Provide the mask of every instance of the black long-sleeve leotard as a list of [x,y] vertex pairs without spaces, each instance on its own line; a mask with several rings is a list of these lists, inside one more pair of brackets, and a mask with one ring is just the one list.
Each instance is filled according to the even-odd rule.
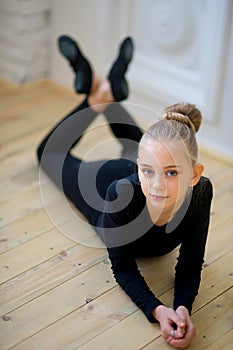
[[[172,232],[166,234],[166,225],[162,226],[156,226],[150,220],[148,212],[146,208],[146,200],[139,183],[137,174],[133,174],[127,178],[113,182],[108,189],[106,196],[108,202],[105,212],[99,215],[98,222],[98,226],[106,228],[97,230],[102,239],[106,242],[110,259],[112,264],[112,269],[116,280],[121,287],[142,310],[150,322],[156,321],[152,315],[152,310],[162,303],[154,294],[150,289],[139,270],[136,261],[136,257],[151,256],[161,256],[171,251],[175,248],[180,245],[178,260],[175,270],[174,297],[174,309],[181,305],[185,306],[191,312],[194,299],[198,292],[208,230],[212,195],[212,185],[208,178],[202,177],[193,190],[192,197],[185,214],[182,220]],[[131,196],[132,198],[129,204],[123,209],[118,206],[117,198],[123,198],[123,200]],[[114,231],[110,230],[115,227]]]

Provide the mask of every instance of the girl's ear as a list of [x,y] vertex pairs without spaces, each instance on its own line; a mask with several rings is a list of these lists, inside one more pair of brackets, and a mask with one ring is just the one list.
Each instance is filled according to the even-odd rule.
[[204,170],[204,166],[201,164],[195,164],[193,167],[193,175],[191,181],[191,187],[195,186],[198,182],[199,181],[202,174]]

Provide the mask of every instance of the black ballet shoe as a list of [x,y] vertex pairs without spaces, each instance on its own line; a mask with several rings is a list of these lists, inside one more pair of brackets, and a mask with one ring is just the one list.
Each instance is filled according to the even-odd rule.
[[111,86],[113,96],[116,102],[117,101],[121,101],[127,98],[128,96],[129,90],[127,82],[125,78],[125,74],[127,70],[128,66],[132,59],[134,46],[133,48],[133,42],[131,38],[127,37],[122,43],[119,50],[119,54],[112,67],[108,76]]
[[60,51],[64,57],[66,57],[73,69],[76,74],[74,85],[75,89],[78,93],[84,93],[88,95],[90,91],[92,82],[92,70],[90,64],[86,58],[85,58],[77,44],[74,40],[67,36],[60,36],[58,39],[58,46]]

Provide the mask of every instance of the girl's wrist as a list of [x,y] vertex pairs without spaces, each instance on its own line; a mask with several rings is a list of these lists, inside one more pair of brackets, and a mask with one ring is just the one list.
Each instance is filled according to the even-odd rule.
[[164,309],[165,308],[167,308],[162,304],[158,306],[152,311],[153,318],[154,317],[158,322],[160,317],[160,316]]
[[183,310],[187,312],[188,314],[189,312],[187,308],[188,307],[183,306],[185,305],[181,305],[177,307],[176,310]]
[[180,315],[184,315],[182,316],[188,318],[190,317],[189,310],[184,306],[183,305],[179,306],[176,310],[176,313]]

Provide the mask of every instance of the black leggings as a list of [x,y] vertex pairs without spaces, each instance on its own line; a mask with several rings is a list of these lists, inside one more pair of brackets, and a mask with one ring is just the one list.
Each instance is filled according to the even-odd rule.
[[104,112],[106,118],[113,133],[122,145],[122,153],[121,158],[117,159],[86,162],[72,155],[71,150],[80,140],[83,134],[89,125],[98,114],[88,106],[87,100],[84,101],[52,129],[39,146],[37,152],[39,162],[42,168],[53,181],[84,215],[91,225],[95,225],[97,219],[100,212],[104,209],[100,200],[105,198],[106,191],[108,187],[114,180],[126,177],[135,172],[135,165],[138,143],[142,136],[142,132],[128,113],[119,103],[114,103],[108,106]]

